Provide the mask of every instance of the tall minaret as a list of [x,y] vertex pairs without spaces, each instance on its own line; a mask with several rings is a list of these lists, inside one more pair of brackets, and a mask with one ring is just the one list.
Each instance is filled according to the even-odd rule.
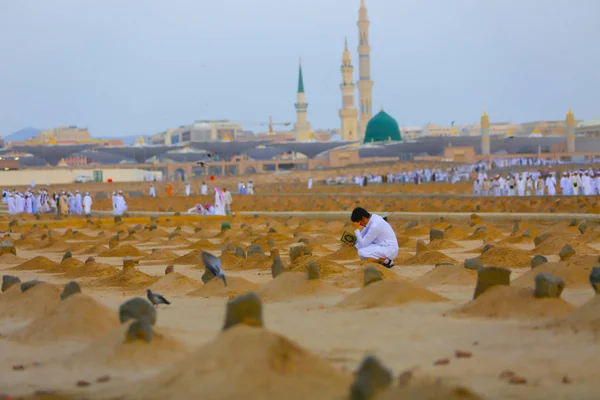
[[303,79],[302,68],[300,62],[299,69],[298,87],[297,94],[297,103],[295,103],[295,106],[297,114],[297,119],[295,125],[296,141],[305,141],[310,139],[311,134],[311,130],[310,123],[307,122],[307,111],[308,105],[305,101],[305,97]]
[[574,114],[570,108],[566,116],[567,132],[567,153],[575,153],[576,149],[575,142],[575,132],[576,122]]
[[364,0],[361,0],[361,6],[359,12],[359,19],[358,23],[359,33],[359,44],[358,48],[359,56],[359,79],[358,83],[359,95],[360,125],[359,123],[360,135],[359,139],[364,140],[364,137],[367,124],[372,116],[372,91],[374,83],[370,77],[370,56],[369,35],[369,21],[367,15],[367,11]]
[[481,154],[486,156],[490,156],[490,144],[489,129],[490,125],[489,118],[485,110],[481,118]]
[[340,87],[342,94],[342,107],[339,112],[339,114],[341,121],[341,136],[344,141],[356,141],[358,138],[358,111],[355,107],[354,100],[354,96],[355,86],[353,82],[353,67],[351,63],[351,58],[346,39],[341,69],[342,75],[342,83]]

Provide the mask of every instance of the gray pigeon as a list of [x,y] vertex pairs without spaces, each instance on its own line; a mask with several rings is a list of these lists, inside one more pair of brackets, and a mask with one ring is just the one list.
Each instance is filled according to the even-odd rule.
[[220,258],[213,255],[207,252],[203,251],[202,254],[202,259],[206,270],[213,274],[214,278],[219,278],[223,280],[225,286],[227,286],[226,278],[221,268],[221,262]]
[[153,293],[150,289],[147,289],[147,297],[156,309],[159,304],[164,304],[169,305],[170,303],[168,300],[161,295],[157,293]]

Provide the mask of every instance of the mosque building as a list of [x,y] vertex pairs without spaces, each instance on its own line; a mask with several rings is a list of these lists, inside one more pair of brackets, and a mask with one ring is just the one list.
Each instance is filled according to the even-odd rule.
[[[373,103],[372,92],[374,84],[370,74],[370,58],[371,48],[369,44],[369,22],[365,0],[361,0],[359,12],[359,19],[357,23],[359,34],[358,50],[359,58],[359,79],[355,85],[353,76],[354,70],[351,59],[351,54],[346,40],[342,57],[342,63],[341,67],[342,81],[340,87],[342,98],[342,106],[338,113],[341,123],[341,139],[345,141],[357,141],[361,143],[368,143],[384,141],[402,141],[398,124],[394,118],[382,111],[373,117],[372,111]],[[307,121],[306,115],[308,104],[305,103],[305,98],[302,71],[300,66],[296,108],[297,120],[295,125],[296,141],[303,141],[310,140],[310,125]],[[358,110],[355,104],[355,90],[358,86]]]

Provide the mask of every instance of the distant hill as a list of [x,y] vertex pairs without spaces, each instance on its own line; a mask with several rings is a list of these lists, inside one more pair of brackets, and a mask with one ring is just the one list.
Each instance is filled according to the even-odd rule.
[[15,132],[10,134],[3,138],[5,143],[12,142],[19,142],[28,140],[37,135],[41,130],[32,127],[28,127]]

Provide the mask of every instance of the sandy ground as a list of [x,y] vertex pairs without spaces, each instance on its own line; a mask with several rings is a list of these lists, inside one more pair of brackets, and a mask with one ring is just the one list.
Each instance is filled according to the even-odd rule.
[[[131,218],[118,225],[107,219],[23,220],[9,228],[9,217],[1,217],[0,228],[16,246],[18,260],[10,255],[0,256],[0,271],[24,280],[36,279],[58,286],[58,293],[19,292],[16,286],[0,296],[0,392],[16,398],[130,399],[145,398],[215,398],[284,398],[262,386],[239,386],[245,393],[228,392],[221,381],[238,373],[247,374],[268,386],[282,374],[291,380],[287,398],[348,398],[351,375],[366,355],[375,354],[396,376],[411,370],[414,382],[427,382],[431,385],[464,386],[485,399],[596,399],[600,372],[596,366],[600,351],[596,330],[600,328],[600,307],[584,318],[577,312],[595,297],[587,278],[600,252],[600,227],[590,223],[584,234],[567,222],[521,224],[514,234],[511,221],[458,223],[436,222],[406,228],[406,221],[393,221],[401,249],[394,269],[382,271],[388,287],[372,285],[369,294],[362,288],[363,264],[350,249],[340,248],[338,238],[349,226],[339,221],[235,217],[230,219],[232,230],[220,233],[220,219],[160,218],[154,231],[148,232],[149,218]],[[231,355],[240,366],[230,366],[208,350],[219,347],[227,299],[252,289],[263,298],[265,328],[296,343],[313,363],[334,375],[322,374],[331,387],[331,393],[316,387],[308,396],[302,380],[318,379],[298,366],[272,376],[273,350],[253,346],[255,353],[245,354],[246,331],[237,332],[239,348],[223,347],[222,357]],[[527,263],[535,253],[547,256],[556,273],[568,282],[561,300],[549,301],[515,295],[472,301],[477,274],[463,269],[463,260],[480,255],[487,265],[510,267],[513,288],[533,288],[534,274]],[[173,302],[159,308],[156,330],[163,338],[149,343],[124,344],[124,329],[117,320],[118,306],[131,297],[143,296],[149,286]],[[222,261],[230,283],[230,292],[212,282],[201,284],[202,267],[192,252],[204,248],[218,254],[228,242],[247,250],[252,243],[259,243],[266,256],[241,259],[226,251]],[[322,273],[318,287],[303,279],[306,261],[290,263],[288,247],[304,237]],[[59,310],[67,303],[56,299],[63,285],[73,279],[81,284],[83,295],[104,306],[89,316],[90,305],[80,304],[67,316]],[[182,380],[172,384],[159,380],[164,375],[183,367],[191,361],[200,368],[197,379]],[[291,271],[275,279],[271,278],[271,248],[279,249],[284,265],[301,279],[293,282]],[[122,276],[122,257],[131,254],[138,262],[135,276]],[[23,265],[38,255],[60,264],[66,249],[81,263],[58,265],[45,260]],[[566,242],[572,244],[578,253],[561,262],[558,254]],[[526,379],[526,384],[512,384],[500,375],[508,370]],[[445,229],[445,239],[429,243],[429,228]],[[532,237],[541,232],[552,232],[552,237],[536,248]],[[166,280],[165,266],[173,265],[181,280]],[[108,252],[108,240],[117,233],[120,245]],[[416,241],[421,239],[428,248],[416,255]],[[90,255],[96,259],[92,269],[82,264]],[[209,371],[216,384],[207,383],[200,378]],[[470,352],[472,357],[456,358],[456,350]],[[483,244],[492,243],[496,247],[481,254]],[[268,362],[264,370],[256,360],[264,356]],[[439,261],[449,261],[455,265],[435,266]],[[445,365],[435,365],[439,359],[449,359]],[[463,311],[466,305],[479,311]],[[140,224],[136,233],[127,230]],[[284,286],[282,276],[291,281]],[[199,288],[200,294],[188,295]],[[169,235],[179,227],[179,234]]]

